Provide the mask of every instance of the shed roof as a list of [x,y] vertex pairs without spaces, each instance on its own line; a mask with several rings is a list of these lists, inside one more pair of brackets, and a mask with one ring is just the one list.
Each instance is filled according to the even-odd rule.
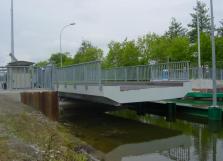
[[23,61],[17,61],[15,62],[10,63],[6,66],[30,66],[34,64],[33,62]]

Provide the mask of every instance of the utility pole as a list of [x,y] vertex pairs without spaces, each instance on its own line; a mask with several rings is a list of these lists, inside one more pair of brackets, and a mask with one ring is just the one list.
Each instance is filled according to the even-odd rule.
[[11,0],[11,53],[10,54],[11,58],[11,62],[14,62],[15,61],[14,57],[15,59],[14,52],[14,7],[13,0]]
[[213,0],[210,0],[211,14],[211,34],[212,50],[212,71],[213,87],[213,107],[217,107],[217,95],[216,80],[216,55],[215,51],[216,53],[215,48],[215,31],[214,20],[213,5]]
[[221,122],[222,120],[222,109],[218,106],[217,101],[217,94],[216,71],[216,62],[215,39],[215,32],[214,19],[213,4],[213,0],[210,0],[211,18],[211,35],[212,53],[212,74],[213,92],[213,98],[212,105],[208,110],[208,116],[210,123],[213,122],[215,123],[212,125],[216,125],[217,122]]

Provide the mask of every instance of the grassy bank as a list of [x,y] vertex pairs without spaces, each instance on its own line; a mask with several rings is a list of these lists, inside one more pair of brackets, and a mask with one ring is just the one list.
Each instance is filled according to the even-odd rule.
[[77,150],[82,143],[76,138],[69,134],[68,130],[58,123],[49,121],[48,119],[39,112],[32,108],[21,104],[17,101],[13,100],[13,96],[0,95],[0,161],[9,161],[13,160],[32,161],[77,161],[87,160],[86,156]]

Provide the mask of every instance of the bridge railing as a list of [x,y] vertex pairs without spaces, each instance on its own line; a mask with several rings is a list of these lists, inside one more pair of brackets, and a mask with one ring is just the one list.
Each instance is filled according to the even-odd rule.
[[33,72],[32,77],[34,84],[33,86],[36,88],[40,88],[51,89],[53,88],[53,82],[52,84],[53,78],[53,69],[54,69],[52,65],[50,65],[44,68],[33,68]]
[[102,71],[102,81],[113,81],[111,82],[118,81],[126,81],[124,82],[133,81],[162,81],[166,80],[171,81],[182,81],[189,80],[189,62],[170,62],[172,63],[167,63],[151,65],[129,66],[131,67],[121,67],[103,70]]
[[[190,79],[200,79],[198,78],[207,79],[212,79],[212,68],[208,68],[206,67],[200,68],[196,67],[194,68],[190,68]],[[216,69],[216,79],[219,80],[223,80],[223,69]],[[200,77],[199,74],[199,70],[200,72]]]
[[175,62],[159,64],[151,65],[151,80],[161,80],[178,81],[185,81],[189,80],[189,75],[190,63],[186,61],[182,62]]
[[149,81],[150,79],[150,67],[148,66],[131,66],[129,67],[124,67],[114,68],[110,69],[102,70],[102,80],[105,81]]
[[60,84],[72,85],[85,84],[101,84],[101,61],[92,61],[94,62],[90,62],[74,65],[73,65],[61,68],[55,68],[53,72],[53,83]]
[[52,78],[53,84],[76,85],[97,85],[101,86],[101,84],[107,82],[111,83],[122,82],[136,82],[159,81],[184,81],[189,80],[189,62],[178,62],[162,64],[149,65],[145,65],[125,67],[121,67],[109,69],[101,69],[101,61],[95,61],[91,62],[73,65],[61,68],[54,68],[52,74]]

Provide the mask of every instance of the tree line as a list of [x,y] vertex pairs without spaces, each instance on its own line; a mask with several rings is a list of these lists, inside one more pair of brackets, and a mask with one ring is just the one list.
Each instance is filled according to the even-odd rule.
[[[93,45],[88,41],[83,41],[80,47],[74,56],[69,53],[56,53],[52,54],[49,60],[37,63],[37,66],[41,67],[46,66],[49,62],[53,63],[57,66],[60,66],[60,59],[62,55],[63,64],[64,66],[86,62],[90,61],[101,60],[104,68],[109,68],[123,66],[128,66],[148,64],[151,61],[161,62],[180,61],[190,61],[195,67],[197,64],[198,51],[197,53],[198,44],[197,39],[198,39],[197,30],[197,13],[199,17],[199,24],[201,35],[201,57],[202,65],[210,64],[211,60],[211,46],[210,31],[211,25],[210,21],[209,10],[205,3],[198,1],[196,7],[194,7],[194,12],[190,14],[192,19],[185,29],[181,22],[177,21],[176,18],[172,18],[169,26],[167,31],[163,35],[159,35],[155,33],[149,33],[140,37],[135,40],[128,40],[127,38],[121,42],[115,41],[111,41],[108,45],[108,52],[105,57],[103,50]],[[216,43],[216,57],[218,62],[223,62],[223,18],[219,27],[216,27],[216,33],[215,37]]]

